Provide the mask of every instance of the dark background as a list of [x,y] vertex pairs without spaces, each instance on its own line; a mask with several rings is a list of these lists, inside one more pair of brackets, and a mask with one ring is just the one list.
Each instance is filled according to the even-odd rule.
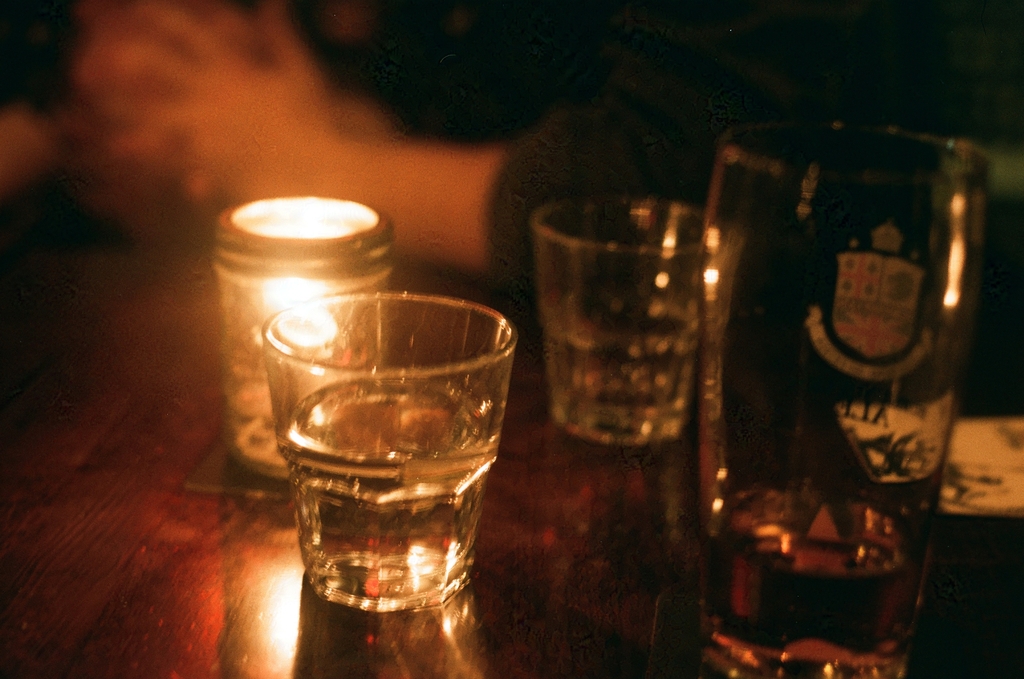
[[[969,414],[1024,414],[1024,352],[1019,350],[1024,323],[1024,4],[1016,0],[908,0],[881,6],[891,15],[881,18],[887,33],[866,37],[867,48],[898,68],[890,76],[858,85],[882,107],[860,113],[870,122],[897,123],[914,130],[969,137],[993,152],[984,284],[965,408]],[[295,12],[311,43],[343,84],[373,91],[393,107],[410,133],[463,140],[512,137],[537,123],[552,103],[587,101],[595,95],[608,71],[599,51],[616,4],[613,0],[523,0],[519,2],[476,0],[377,0],[382,18],[374,45],[340,46],[323,35],[316,20],[327,0],[299,0]],[[0,4],[0,105],[23,99],[45,111],[60,102],[64,61],[74,44],[71,0],[43,0]],[[28,239],[53,244],[91,237],[61,228],[63,211],[77,209],[58,186],[33,194],[33,214],[42,211],[41,222],[52,227],[31,230]],[[673,15],[695,25],[743,11],[751,3],[729,0],[704,9],[705,3],[671,3]],[[97,233],[110,235],[111,225],[97,224]],[[782,61],[788,55],[772,53],[765,57]]]

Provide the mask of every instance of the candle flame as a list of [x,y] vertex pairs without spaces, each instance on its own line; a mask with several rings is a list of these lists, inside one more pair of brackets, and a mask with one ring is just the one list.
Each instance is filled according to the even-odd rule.
[[273,238],[329,239],[349,236],[375,227],[381,221],[377,212],[357,202],[312,197],[264,199],[247,204],[235,210],[231,215],[231,222],[239,229],[256,235]]

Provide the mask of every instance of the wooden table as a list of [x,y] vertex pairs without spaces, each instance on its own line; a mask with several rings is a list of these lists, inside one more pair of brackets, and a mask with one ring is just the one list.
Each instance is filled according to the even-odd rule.
[[[537,328],[524,308],[506,299],[488,299],[472,282],[402,267],[397,285],[485,299],[514,314],[522,330],[498,463],[490,473],[471,586],[443,609],[375,616],[322,602],[304,584],[290,504],[273,484],[246,486],[225,459],[219,439],[221,405],[216,288],[205,244],[153,252],[59,222],[82,219],[72,208],[43,210],[37,198],[4,211],[0,261],[0,678],[110,677],[188,679],[202,677],[694,677],[696,600],[693,584],[697,552],[689,448],[683,443],[643,449],[602,448],[567,439],[547,421]],[[1024,677],[1024,521],[940,517],[936,523],[935,559],[912,663],[911,678]]]

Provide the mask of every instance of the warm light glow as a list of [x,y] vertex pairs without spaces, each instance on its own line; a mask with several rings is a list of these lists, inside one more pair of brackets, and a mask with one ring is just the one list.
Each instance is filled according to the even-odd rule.
[[420,571],[422,566],[425,562],[425,548],[418,545],[414,545],[410,547],[407,559],[407,563],[411,571],[416,572]]
[[792,552],[792,535],[789,533],[783,533],[780,537],[780,544],[779,549],[782,554],[788,554]]
[[304,570],[295,553],[289,552],[265,564],[259,577],[253,584],[260,593],[251,635],[245,648],[251,662],[261,667],[261,677],[290,677],[294,662],[298,637],[301,590]]
[[960,298],[963,273],[966,256],[965,227],[966,197],[961,193],[956,193],[952,198],[950,204],[950,225],[951,239],[947,275],[947,284],[943,299],[944,307],[951,308],[957,306]]
[[269,623],[267,632],[268,642],[277,665],[286,667],[291,665],[295,653],[299,622],[301,585],[303,574],[303,569],[290,567],[282,570],[274,581],[268,599]]
[[319,404],[312,409],[310,416],[310,422],[313,426],[322,427],[327,424],[327,416],[323,406]]
[[471,474],[468,476],[454,489],[453,494],[456,496],[460,496],[474,483],[489,470],[492,463],[490,462],[482,465]]
[[669,282],[670,278],[669,273],[662,271],[657,274],[654,281],[657,288],[662,289],[666,288]]
[[260,200],[240,207],[231,214],[231,222],[238,228],[256,235],[272,238],[324,239],[345,237],[375,227],[380,221],[379,215],[367,206],[355,202],[311,197]]
[[631,207],[630,211],[630,215],[633,222],[643,229],[648,229],[652,221],[653,214],[651,201],[644,201]]
[[454,569],[458,562],[458,552],[460,545],[458,541],[453,540],[449,545],[446,555],[445,563],[446,567],[446,574],[450,574]]
[[283,316],[276,324],[275,333],[284,342],[294,347],[309,348],[325,346],[336,337],[339,331],[337,323],[328,310],[319,306],[309,305],[300,308]]
[[413,591],[419,591],[421,588],[421,578],[429,577],[434,574],[436,567],[432,565],[426,554],[426,549],[420,545],[413,545],[409,549],[406,559],[409,573],[411,577],[411,587]]
[[269,279],[263,282],[263,295],[265,308],[268,315],[297,305],[323,295],[329,290],[325,282],[294,277]]
[[705,244],[707,249],[711,254],[715,254],[720,244],[720,231],[718,227],[714,226],[711,226],[707,228],[705,236]]
[[674,250],[677,244],[678,236],[678,228],[684,213],[683,205],[673,202],[669,204],[668,213],[666,220],[666,228],[663,237],[662,246],[664,250]]
[[959,219],[963,218],[966,208],[966,197],[961,193],[956,193],[951,200],[951,213],[954,218]]
[[962,240],[951,242],[948,272],[948,278],[947,287],[944,295],[943,302],[946,307],[954,307],[958,304],[960,297],[960,285],[962,276],[965,257],[964,244]]
[[722,498],[715,498],[712,503],[712,510],[715,514],[719,512],[723,509],[724,501]]
[[717,301],[718,297],[717,291],[720,274],[718,269],[713,267],[709,267],[704,270],[703,277],[705,285],[705,300],[710,303]]

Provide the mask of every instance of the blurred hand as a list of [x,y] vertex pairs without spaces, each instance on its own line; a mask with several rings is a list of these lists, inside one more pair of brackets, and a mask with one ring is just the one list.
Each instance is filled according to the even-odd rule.
[[24,103],[14,103],[0,107],[0,204],[37,181],[53,169],[57,156],[57,145],[53,127],[49,118],[39,113]]
[[353,94],[335,92],[293,26],[283,0],[265,0],[254,12],[220,1],[175,0],[84,0],[79,11],[82,37],[70,69],[72,94],[63,120],[75,167],[84,180],[83,197],[90,206],[129,221],[141,203],[164,200],[168,191],[194,203],[235,202],[263,196],[279,187],[302,186],[302,172],[315,176],[317,153],[339,137],[361,140],[387,139],[395,130],[388,116],[370,100]]

